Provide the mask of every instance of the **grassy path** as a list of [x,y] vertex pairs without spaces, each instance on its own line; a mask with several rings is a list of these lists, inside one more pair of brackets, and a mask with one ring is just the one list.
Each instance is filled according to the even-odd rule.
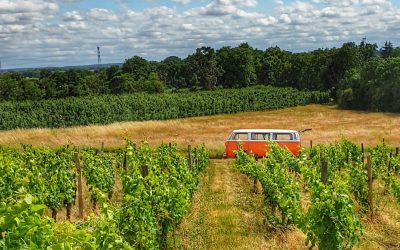
[[176,233],[176,248],[185,249],[294,249],[299,249],[303,248],[304,238],[294,230],[289,233],[290,234],[273,232],[273,236],[264,224],[263,207],[263,196],[260,194],[253,194],[252,190],[253,182],[233,168],[233,161],[223,160],[214,160],[203,174],[199,189],[195,195],[191,210],[180,226]]
[[[175,233],[175,242],[169,245],[176,249],[309,249],[304,245],[305,236],[298,228],[283,231],[271,229],[264,223],[263,206],[263,196],[260,189],[257,195],[252,190],[254,182],[233,167],[234,161],[230,160],[212,160],[210,164],[201,175],[199,190],[195,193],[191,208]],[[360,244],[354,249],[399,249],[400,225],[400,213],[399,206],[393,197],[385,198],[373,220],[367,215],[360,216],[365,232]]]

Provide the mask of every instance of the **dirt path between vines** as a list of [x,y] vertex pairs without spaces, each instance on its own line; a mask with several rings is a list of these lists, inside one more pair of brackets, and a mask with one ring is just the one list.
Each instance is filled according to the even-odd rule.
[[295,229],[284,232],[273,232],[264,225],[263,204],[263,195],[252,193],[253,182],[248,178],[233,168],[233,161],[227,160],[213,160],[202,175],[199,189],[194,196],[191,208],[189,212],[175,233],[176,242],[174,248],[181,249],[304,249],[304,235]]

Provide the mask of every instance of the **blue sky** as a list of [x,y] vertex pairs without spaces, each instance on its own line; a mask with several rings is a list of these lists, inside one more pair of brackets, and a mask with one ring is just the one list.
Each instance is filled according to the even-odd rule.
[[39,67],[90,64],[97,63],[96,46],[100,45],[103,63],[121,62],[135,55],[151,60],[161,60],[174,54],[183,58],[192,53],[200,46],[210,46],[217,49],[223,46],[236,46],[243,42],[247,42],[252,46],[262,50],[274,45],[293,52],[309,51],[320,48],[337,47],[348,41],[360,42],[365,35],[368,42],[377,43],[380,48],[386,40],[391,40],[395,46],[400,46],[400,0],[206,0],[105,0],[101,1],[79,0],[0,0],[0,57],[3,68]]

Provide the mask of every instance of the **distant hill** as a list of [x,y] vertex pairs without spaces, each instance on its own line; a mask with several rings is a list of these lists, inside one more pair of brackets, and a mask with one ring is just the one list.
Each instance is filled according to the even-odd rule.
[[106,64],[101,64],[100,66],[96,64],[90,65],[83,65],[73,66],[53,67],[48,67],[28,68],[24,68],[6,69],[0,70],[0,72],[23,72],[39,70],[45,69],[56,70],[62,70],[60,71],[71,69],[97,69],[98,67],[103,68],[107,68],[113,66],[122,66],[123,63],[110,63]]

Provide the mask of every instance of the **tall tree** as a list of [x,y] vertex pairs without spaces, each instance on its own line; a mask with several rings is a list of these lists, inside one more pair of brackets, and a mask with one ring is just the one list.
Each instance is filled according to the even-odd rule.
[[163,60],[158,66],[158,73],[160,78],[166,85],[171,86],[176,88],[185,87],[185,83],[183,73],[184,66],[184,62],[178,57],[174,56],[170,56]]
[[287,86],[287,79],[285,73],[289,71],[291,67],[290,60],[289,60],[291,53],[286,51],[282,51],[279,47],[269,47],[264,53],[261,60],[262,65],[259,69],[258,75],[262,83],[271,85],[276,86]]
[[236,48],[224,47],[217,51],[218,64],[222,67],[223,73],[219,81],[223,87],[242,87],[251,85],[256,83],[257,78],[256,75],[254,55],[253,49],[246,43],[240,45]]
[[391,41],[386,41],[384,45],[381,49],[381,54],[383,58],[388,58],[393,56],[394,49],[393,47],[393,43],[392,45]]
[[356,67],[361,67],[361,60],[362,56],[358,48],[353,41],[349,43],[346,43],[339,49],[331,51],[333,52],[332,57],[328,65],[327,70],[324,77],[325,79],[324,84],[325,82],[324,88],[327,90],[331,90],[334,98],[336,98],[335,94],[338,89],[339,82],[345,77],[346,71]]
[[151,64],[146,60],[138,56],[135,56],[131,58],[125,61],[125,62],[122,66],[122,72],[125,73],[130,74],[134,80],[138,80],[141,78],[148,78],[152,70],[151,69]]
[[188,56],[185,60],[187,65],[186,70],[186,76],[192,88],[193,87],[199,87],[208,90],[214,89],[217,85],[218,79],[221,75],[223,73],[217,61],[217,57],[214,49],[210,47],[202,47],[197,49],[196,48],[196,53]]

